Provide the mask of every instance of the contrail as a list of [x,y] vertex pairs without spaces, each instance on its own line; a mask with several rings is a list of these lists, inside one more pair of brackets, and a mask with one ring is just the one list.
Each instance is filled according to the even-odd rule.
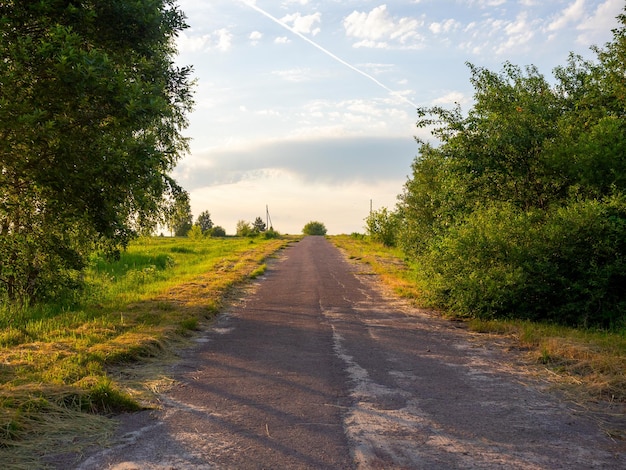
[[361,70],[337,56],[309,38],[294,29],[279,19],[262,9],[252,2],[246,0],[242,0],[242,2],[251,8],[307,42],[333,59],[354,71],[364,76],[389,93],[399,98],[403,101],[416,108],[418,107],[417,105],[399,93],[391,89],[371,75]]

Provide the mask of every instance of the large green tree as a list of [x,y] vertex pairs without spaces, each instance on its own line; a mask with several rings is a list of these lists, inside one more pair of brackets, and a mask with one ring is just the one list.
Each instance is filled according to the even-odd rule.
[[168,175],[188,144],[180,133],[186,125],[186,115],[192,105],[190,68],[178,68],[173,64],[174,38],[185,27],[184,16],[176,7],[174,0],[16,0],[0,2],[0,295],[12,300],[20,298],[42,298],[67,286],[75,286],[90,250],[104,248],[112,252],[127,243],[139,229],[155,223],[163,209],[164,195],[179,189]]
[[439,108],[419,109],[419,126],[432,127],[437,144],[422,143],[396,212],[401,221],[400,243],[421,267],[418,276],[425,296],[438,305],[462,314],[486,317],[513,316],[575,324],[610,326],[626,323],[626,201],[626,16],[622,15],[612,41],[603,48],[595,48],[598,60],[593,63],[572,55],[565,66],[556,69],[553,82],[546,80],[535,67],[521,68],[507,63],[499,74],[470,64],[475,103],[466,115],[458,108],[450,110]]

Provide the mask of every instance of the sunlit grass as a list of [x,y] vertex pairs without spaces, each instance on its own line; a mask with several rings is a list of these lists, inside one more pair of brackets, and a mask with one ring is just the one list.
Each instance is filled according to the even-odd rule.
[[[417,301],[420,295],[419,290],[415,284],[413,272],[409,262],[405,258],[403,252],[398,248],[387,247],[380,243],[370,241],[369,237],[355,234],[353,235],[341,235],[328,237],[334,245],[345,251],[348,258],[364,264],[375,274],[379,276],[385,285],[399,295],[413,301]],[[360,271],[360,275],[368,275],[368,270]]]
[[[0,305],[0,462],[12,461],[24,468],[38,468],[37,460],[46,449],[48,416],[80,421],[87,427],[103,423],[95,414],[138,409],[146,397],[124,381],[124,372],[139,360],[150,362],[150,358],[163,356],[170,348],[220,310],[233,287],[264,272],[266,259],[291,241],[286,239],[234,238],[193,240],[178,238],[145,238],[131,244],[118,260],[112,262],[94,255],[85,276],[88,287],[80,298],[66,300],[60,304],[17,308]],[[83,419],[86,412],[94,421]],[[58,422],[59,429],[66,425]]]

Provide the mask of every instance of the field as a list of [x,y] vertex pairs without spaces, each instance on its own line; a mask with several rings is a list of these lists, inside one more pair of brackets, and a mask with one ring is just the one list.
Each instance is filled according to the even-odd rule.
[[[166,379],[150,368],[150,357],[163,358],[203,322],[209,320],[223,305],[234,288],[264,272],[267,259],[294,239],[229,238],[196,240],[160,237],[142,239],[131,244],[118,261],[111,262],[101,257],[93,257],[85,278],[88,288],[78,298],[51,305],[16,308],[0,307],[0,461],[12,468],[35,468],[42,464],[37,457],[61,446],[66,450],[78,451],[91,442],[104,440],[111,430],[111,422],[103,417],[110,413],[137,410],[149,403],[151,390],[159,388]],[[141,358],[143,371],[134,366]]]

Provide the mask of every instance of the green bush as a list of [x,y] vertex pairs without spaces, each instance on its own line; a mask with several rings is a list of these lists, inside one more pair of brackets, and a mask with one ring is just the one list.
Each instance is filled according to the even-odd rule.
[[266,239],[275,239],[280,237],[280,233],[276,231],[272,228],[269,229],[263,232],[263,237]]
[[304,227],[302,231],[304,235],[323,236],[327,234],[327,230],[324,224],[320,222],[316,221],[309,221]]
[[239,220],[236,225],[236,235],[240,237],[245,237],[249,236],[253,234],[252,225],[248,222],[243,220]]
[[612,327],[626,324],[626,263],[623,258],[626,247],[626,204],[623,198],[611,198],[605,201],[576,201],[547,213],[537,210],[523,212],[508,204],[496,205],[475,211],[463,222],[432,243],[429,248],[419,259],[421,269],[418,274],[422,288],[432,303],[448,309],[457,314],[485,319],[511,317],[552,321],[570,325]]
[[368,233],[372,238],[372,239],[390,247],[396,246],[400,223],[400,219],[398,214],[397,214],[384,207],[377,211],[372,211],[366,219],[366,225]]
[[203,238],[204,234],[200,226],[198,225],[193,225],[187,234],[188,237],[193,240],[199,240]]
[[224,228],[220,226],[214,226],[210,231],[210,236],[213,237],[224,237],[226,236],[226,232]]

